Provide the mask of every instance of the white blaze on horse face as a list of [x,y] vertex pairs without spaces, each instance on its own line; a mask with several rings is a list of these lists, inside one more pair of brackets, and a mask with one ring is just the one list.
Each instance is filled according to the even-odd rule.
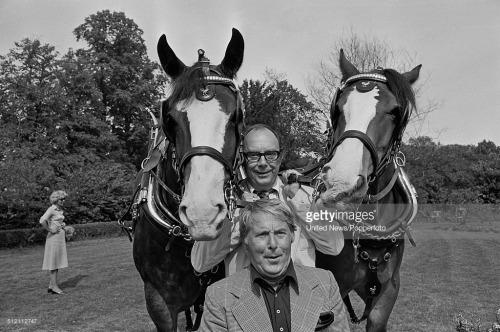
[[[223,188],[225,177],[225,170],[223,165],[212,157],[204,155],[192,156],[189,165],[189,177],[185,183],[185,190],[181,204],[180,217],[183,222],[190,227],[191,234],[196,240],[207,239],[215,239],[221,231],[219,225],[225,218],[227,210],[223,195]],[[189,104],[179,105],[179,111],[186,112],[191,136],[191,146],[209,146],[221,152],[224,145],[225,129],[230,116],[222,110],[218,101],[214,97],[211,101],[203,102],[195,99]]]
[[[365,181],[368,174],[368,169],[363,164],[364,145],[361,140],[354,138],[346,138],[338,147],[333,158],[326,166],[331,168],[323,177],[328,190],[334,190],[336,195],[340,193],[350,193],[358,189],[360,184],[359,177],[363,176]],[[346,122],[345,131],[352,130],[357,130],[366,133],[371,120],[375,117],[378,100],[376,98],[379,94],[379,89],[376,87],[370,91],[361,93],[354,89],[349,95],[346,102],[343,106],[343,110]]]

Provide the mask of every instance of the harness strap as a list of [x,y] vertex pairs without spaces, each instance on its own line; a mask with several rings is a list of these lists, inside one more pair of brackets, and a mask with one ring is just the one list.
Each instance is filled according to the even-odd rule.
[[173,198],[176,203],[176,204],[180,204],[182,197],[174,192],[160,179],[156,173],[151,170],[150,173],[155,179],[159,185],[169,193]]
[[131,215],[131,211],[134,205],[135,205],[136,197],[141,188],[141,186],[137,186],[137,187],[132,197],[133,197],[125,213],[124,212],[120,218],[119,216],[118,221],[117,221],[120,227],[120,228],[126,232],[131,243],[132,241],[133,243],[133,231],[132,227],[129,227],[125,226],[125,218],[126,218]]
[[370,204],[378,201],[382,198],[386,196],[392,189],[399,176],[398,170],[396,169],[390,181],[386,187],[381,191],[378,194],[374,195],[367,194],[367,196],[363,199],[363,203],[368,203]]
[[333,146],[327,160],[331,160],[336,149],[344,140],[348,138],[352,138],[359,139],[365,146],[368,150],[371,156],[373,164],[373,170],[371,176],[370,174],[370,179],[373,180],[378,172],[379,162],[375,147],[373,143],[369,137],[364,133],[360,131],[356,130],[348,130],[342,133],[337,141]]
[[[357,318],[351,304],[350,311],[348,307],[352,322],[358,324],[367,318],[373,307],[373,300],[379,296],[381,292],[382,285],[379,280],[377,274],[378,268],[381,262],[384,261],[388,262],[392,256],[392,252],[399,247],[399,242],[391,242],[393,243],[385,248],[387,248],[383,254],[377,258],[371,258],[369,254],[365,251],[358,252],[360,251],[355,250],[355,255],[359,255],[362,260],[368,263],[368,269],[367,280],[364,286],[364,290],[367,298],[366,299],[364,312],[361,318]],[[378,243],[373,240],[367,240],[371,245],[364,245],[371,247],[379,248],[385,245]],[[357,247],[361,249],[361,246]]]
[[[158,233],[168,240],[167,244],[164,246],[165,251],[169,251],[171,246],[175,243],[173,239],[178,237],[185,241],[177,241],[175,244],[181,247],[186,250],[186,254],[190,252],[193,244],[194,244],[194,240],[187,238],[182,233],[182,231],[179,226],[175,226],[168,230],[168,235],[164,233],[165,228],[160,227],[160,225],[153,220],[151,220],[149,213],[144,213],[145,218],[149,223],[151,225],[158,231],[154,233]],[[150,239],[158,245],[163,246],[163,244],[157,243],[159,242],[152,238]]]
[[187,151],[181,160],[179,165],[182,172],[184,164],[192,157],[199,155],[207,155],[213,158],[223,164],[225,168],[230,171],[229,172],[232,180],[234,176],[232,167],[229,163],[219,151],[211,147],[207,146],[196,146]]

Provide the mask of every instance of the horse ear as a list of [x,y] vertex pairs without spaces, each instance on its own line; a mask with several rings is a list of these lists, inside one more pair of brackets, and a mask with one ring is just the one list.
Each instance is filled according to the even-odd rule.
[[343,49],[341,49],[340,52],[340,59],[339,64],[343,78],[342,77],[342,81],[344,81],[348,78],[352,76],[356,75],[360,73],[354,65],[346,59]]
[[233,78],[241,66],[243,61],[244,47],[244,42],[243,38],[241,34],[237,29],[233,28],[232,31],[232,37],[227,47],[224,58],[221,63],[220,67],[222,72],[228,77]]
[[162,66],[164,70],[167,75],[174,79],[180,75],[186,68],[182,61],[179,60],[169,45],[166,38],[165,34],[163,34],[158,41],[157,50],[160,60]]
[[420,70],[422,65],[419,65],[417,66],[409,72],[407,72],[402,74],[409,83],[412,84],[418,79]]

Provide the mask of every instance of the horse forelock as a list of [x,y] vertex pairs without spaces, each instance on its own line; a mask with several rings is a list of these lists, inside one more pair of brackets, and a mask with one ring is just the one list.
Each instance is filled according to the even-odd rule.
[[[171,82],[170,87],[170,91],[168,100],[170,106],[177,104],[179,102],[192,99],[194,93],[204,87],[206,83],[204,80],[204,74],[201,69],[201,65],[198,61],[194,65],[186,69],[181,75]],[[220,73],[220,65],[215,66],[210,64],[210,68],[216,70]],[[237,86],[236,82],[234,86]]]
[[203,72],[197,69],[200,67],[196,64],[184,71],[184,73],[171,82],[170,87],[170,93],[168,97],[169,108],[182,101],[191,101],[193,96],[196,91],[203,87]]
[[[408,121],[409,118],[416,104],[415,98],[415,94],[412,88],[410,83],[405,79],[403,75],[392,69],[385,69],[381,72],[387,79],[387,85],[389,89],[394,95],[398,103],[401,107],[402,112],[408,112],[408,116],[404,119],[403,114],[400,114],[404,120]],[[405,126],[407,124],[405,123],[399,125]]]

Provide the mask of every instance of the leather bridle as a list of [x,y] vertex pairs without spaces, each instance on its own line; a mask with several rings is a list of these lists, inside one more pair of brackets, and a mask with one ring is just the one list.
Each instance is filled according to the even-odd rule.
[[388,166],[393,160],[399,151],[403,133],[409,116],[409,109],[405,109],[403,114],[401,123],[397,125],[394,131],[388,148],[384,156],[379,160],[376,148],[373,142],[366,133],[356,130],[348,130],[341,134],[339,138],[335,140],[334,133],[336,126],[335,118],[338,108],[338,102],[341,95],[347,87],[352,86],[353,83],[358,82],[361,86],[371,84],[387,83],[387,79],[384,75],[377,73],[365,73],[349,77],[335,92],[331,109],[332,130],[330,131],[329,138],[327,145],[327,161],[332,159],[336,149],[346,138],[352,138],[360,140],[370,153],[373,165],[373,169],[368,178],[369,183],[373,182],[386,170]]
[[[165,250],[169,249],[174,238],[180,237],[189,242],[193,241],[187,229],[177,216],[177,210],[184,192],[184,170],[191,158],[195,156],[206,155],[221,163],[229,175],[223,186],[223,192],[227,210],[228,219],[232,221],[237,204],[236,193],[240,193],[240,188],[236,185],[239,180],[240,169],[244,163],[243,150],[243,135],[245,124],[245,113],[243,101],[239,91],[232,80],[224,75],[214,67],[210,67],[208,59],[204,57],[204,50],[198,50],[200,66],[194,69],[203,71],[201,78],[203,85],[195,92],[197,100],[208,101],[215,97],[217,85],[227,86],[234,93],[236,100],[236,118],[235,133],[237,140],[235,147],[235,158],[232,164],[217,150],[209,146],[196,146],[186,150],[179,163],[175,146],[175,136],[171,133],[163,136],[159,131],[162,126],[150,110],[155,125],[151,128],[151,134],[148,155],[142,163],[141,183],[137,187],[133,199],[127,211],[119,218],[118,223],[128,234],[132,242],[133,228],[125,226],[125,218],[131,216],[134,223],[139,219],[139,206],[144,205],[144,212],[152,218],[147,218],[164,228],[171,237]],[[166,161],[170,160],[173,169],[177,176],[177,181],[182,189],[180,193],[168,186],[154,171],[162,159]],[[159,194],[160,186],[176,205],[175,209],[163,204]]]
[[[342,93],[356,82],[356,89],[361,92],[369,91],[379,84],[387,84],[387,78],[380,73],[364,73],[349,77],[335,92],[330,112],[332,124],[329,134],[329,139],[326,146],[327,152],[327,161],[331,160],[338,146],[347,138],[352,138],[360,140],[369,152],[372,160],[373,169],[368,178],[369,188],[362,203],[375,204],[389,193],[398,179],[403,186],[411,205],[416,205],[416,193],[406,177],[402,167],[405,163],[405,158],[400,149],[403,133],[409,118],[410,110],[408,106],[403,112],[400,123],[396,124],[389,146],[383,157],[379,159],[375,145],[366,133],[356,130],[348,130],[344,132],[335,140],[334,134],[338,112],[338,102]],[[403,241],[399,238],[406,232],[411,243],[416,246],[409,231],[409,225],[416,213],[416,209],[410,208],[405,210],[403,214],[389,231],[389,235],[384,237],[373,235],[360,241],[360,232],[353,232],[354,263],[358,263],[360,258],[368,265],[367,279],[364,285],[366,296],[366,304],[362,317],[358,319],[349,300],[345,302],[353,323],[359,323],[367,318],[372,309],[374,299],[379,296],[382,286],[377,275],[377,271],[380,264],[389,261],[392,255]],[[389,168],[390,163],[394,163],[394,173],[386,186],[375,195],[367,194],[375,191],[378,178]],[[384,248],[383,254],[373,258],[367,250],[362,248]]]
[[225,181],[223,189],[224,193],[225,201],[228,211],[228,218],[232,220],[236,206],[236,198],[234,192],[236,188],[235,184],[237,181],[237,169],[242,166],[243,162],[242,148],[243,142],[243,134],[245,123],[245,112],[242,98],[239,91],[231,78],[225,76],[219,71],[210,65],[210,60],[204,56],[204,50],[198,50],[200,66],[196,70],[202,71],[202,87],[196,93],[196,98],[201,101],[205,102],[214,98],[216,94],[216,90],[215,86],[219,85],[226,86],[233,92],[237,100],[236,111],[236,121],[239,122],[235,126],[237,140],[235,154],[235,158],[232,164],[226,159],[222,153],[210,146],[198,146],[192,147],[186,151],[179,162],[176,154],[175,143],[172,147],[172,155],[173,167],[177,174],[182,189],[181,198],[184,190],[184,169],[192,157],[204,155],[208,156],[222,164],[229,175],[229,179]]

